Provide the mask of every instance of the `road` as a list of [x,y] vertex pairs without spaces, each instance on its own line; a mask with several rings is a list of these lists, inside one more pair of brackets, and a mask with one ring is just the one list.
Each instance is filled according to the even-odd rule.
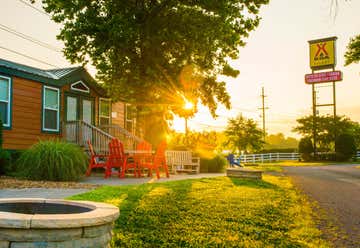
[[[320,207],[325,210],[331,218],[335,217],[336,222],[341,230],[347,237],[326,237],[334,242],[335,247],[360,247],[360,169],[355,167],[354,165],[328,165],[330,166],[306,167],[285,167],[285,174],[292,177],[294,184],[310,197],[310,199],[317,201]],[[321,225],[320,227],[326,234],[326,225]]]

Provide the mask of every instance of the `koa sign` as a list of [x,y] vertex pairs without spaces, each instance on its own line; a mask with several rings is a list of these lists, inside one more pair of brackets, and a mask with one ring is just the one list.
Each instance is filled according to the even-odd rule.
[[320,39],[308,41],[309,42],[310,58],[310,66],[312,70],[316,70],[330,68],[334,68],[336,64],[336,59],[335,42],[337,38],[338,37],[330,37],[328,38]]

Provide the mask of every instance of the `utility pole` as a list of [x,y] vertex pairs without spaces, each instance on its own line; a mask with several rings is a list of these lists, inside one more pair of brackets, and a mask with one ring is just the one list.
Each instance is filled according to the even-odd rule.
[[263,127],[263,139],[265,143],[266,135],[266,130],[265,125],[266,121],[265,114],[265,110],[269,108],[267,107],[265,107],[265,97],[268,97],[265,94],[264,87],[262,87],[262,95],[261,93],[262,101],[262,108],[260,108],[258,109],[262,110]]

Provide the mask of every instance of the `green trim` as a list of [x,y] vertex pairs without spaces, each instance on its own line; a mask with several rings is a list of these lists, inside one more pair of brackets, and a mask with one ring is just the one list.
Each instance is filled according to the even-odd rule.
[[59,86],[56,80],[50,78],[42,77],[42,76],[29,73],[20,71],[14,69],[3,67],[0,66],[0,73],[8,74],[10,76],[14,76],[27,79],[38,82],[43,84],[47,84],[49,85],[58,87]]
[[[60,120],[61,116],[61,89],[58,87],[49,86],[47,85],[43,85],[42,90],[42,95],[41,114],[41,131],[42,133],[61,134],[61,124]],[[45,94],[45,87],[47,87],[58,90],[58,112],[57,116],[58,118],[57,122],[58,130],[48,130],[44,129],[44,106],[45,100],[44,102]]]
[[3,124],[3,130],[11,130],[12,128],[12,119],[13,97],[13,81],[11,76],[0,74],[0,78],[1,77],[8,79],[10,81],[8,81],[10,85],[9,86],[9,103],[8,101],[9,106],[8,111],[9,112],[8,115],[9,126],[4,126]]
[[84,68],[80,68],[73,71],[67,75],[59,79],[55,79],[50,77],[46,77],[28,72],[6,67],[0,65],[0,74],[6,74],[10,76],[10,77],[14,76],[31,80],[45,85],[49,85],[55,87],[61,87],[65,85],[73,83],[80,80],[87,84],[89,88],[94,90],[98,95],[106,97],[106,92],[92,77]]

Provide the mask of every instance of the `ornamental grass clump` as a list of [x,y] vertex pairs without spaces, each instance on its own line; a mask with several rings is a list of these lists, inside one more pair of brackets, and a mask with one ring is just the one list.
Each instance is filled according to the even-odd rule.
[[81,148],[73,144],[57,140],[52,140],[48,141],[40,141],[22,154],[18,161],[18,170],[19,176],[29,179],[36,180],[63,181],[77,181],[85,173],[87,160],[85,155]]

